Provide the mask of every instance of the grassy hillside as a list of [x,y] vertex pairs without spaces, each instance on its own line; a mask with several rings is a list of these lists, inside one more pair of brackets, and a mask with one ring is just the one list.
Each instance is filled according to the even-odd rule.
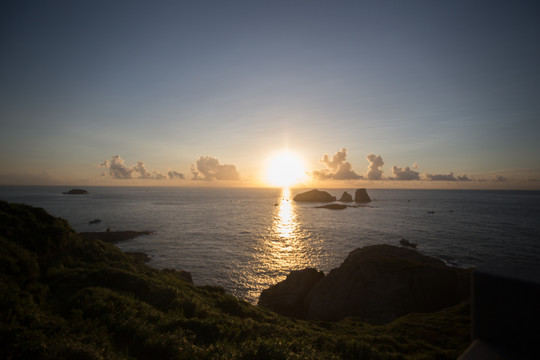
[[373,326],[350,318],[336,323],[308,322],[286,318],[228,295],[220,287],[197,287],[186,282],[173,271],[161,271],[136,262],[113,245],[99,241],[82,240],[64,220],[50,216],[43,209],[0,202],[0,359],[30,358],[40,359],[345,359],[454,359],[467,347],[469,338],[469,306],[463,305],[438,313],[409,315],[384,326]]

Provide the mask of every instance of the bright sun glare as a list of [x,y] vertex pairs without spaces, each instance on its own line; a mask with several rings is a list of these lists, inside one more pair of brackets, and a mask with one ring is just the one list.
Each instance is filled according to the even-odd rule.
[[265,181],[271,186],[288,187],[299,183],[305,177],[305,166],[300,156],[288,150],[284,150],[271,156],[268,161],[266,167]]

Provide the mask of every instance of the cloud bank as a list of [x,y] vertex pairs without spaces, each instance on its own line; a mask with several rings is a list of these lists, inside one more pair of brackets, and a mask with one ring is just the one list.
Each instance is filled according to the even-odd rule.
[[220,164],[218,159],[208,156],[202,156],[197,159],[195,163],[191,165],[191,171],[193,175],[192,180],[204,180],[208,181],[219,180],[239,180],[240,178],[239,174],[234,165],[226,164]]
[[313,177],[320,180],[332,179],[339,180],[347,180],[362,179],[364,176],[359,175],[352,170],[352,166],[350,162],[346,161],[347,155],[347,150],[343,148],[336,153],[330,158],[329,154],[324,154],[323,158],[319,161],[325,164],[327,168],[319,171],[313,171],[312,174]]
[[458,176],[454,176],[453,172],[451,172],[447,174],[425,174],[425,177],[430,180],[435,181],[472,181],[471,179],[467,177],[467,175]]
[[[395,180],[420,180],[420,176],[419,172],[413,170],[408,167],[408,166],[403,169],[399,167],[395,166],[392,167],[392,172]],[[415,163],[416,167],[418,166]]]
[[118,155],[114,155],[110,160],[106,160],[99,165],[108,169],[109,176],[114,179],[120,179],[124,180],[131,179],[143,179],[164,180],[168,178],[171,179],[184,179],[184,175],[175,171],[170,170],[166,176],[158,171],[149,171],[143,161],[138,161],[136,165],[130,167],[126,165],[124,160]]

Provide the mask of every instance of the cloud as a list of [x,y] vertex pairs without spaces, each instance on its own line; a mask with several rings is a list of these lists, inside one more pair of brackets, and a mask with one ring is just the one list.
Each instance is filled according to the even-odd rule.
[[357,174],[352,170],[352,166],[350,162],[346,161],[347,155],[347,150],[343,148],[334,154],[331,159],[328,154],[324,154],[323,158],[319,161],[325,164],[327,168],[319,171],[313,171],[312,174],[313,177],[320,180],[332,179],[339,180],[347,180],[360,179],[364,177]]
[[455,177],[453,173],[454,172],[451,172],[447,174],[427,174],[425,175],[427,179],[434,181],[472,181],[467,175],[463,175]]
[[219,163],[218,159],[208,156],[201,156],[191,167],[191,171],[193,175],[193,180],[205,180],[209,181],[218,180],[239,180],[240,177],[234,165],[224,164]]
[[420,180],[419,172],[410,169],[408,166],[403,169],[399,167],[393,165],[392,170],[395,180]]
[[[167,178],[167,176],[157,171],[150,172],[143,161],[138,161],[136,165],[130,167],[126,165],[124,160],[118,155],[114,155],[110,160],[106,160],[99,165],[102,167],[108,168],[110,176],[115,179],[146,179],[163,180]],[[168,175],[170,179],[176,178],[183,179],[183,174],[173,171],[169,171]],[[176,174],[171,178],[171,173]]]
[[177,172],[178,171],[169,170],[167,174],[168,178],[172,180],[175,179],[181,179],[181,180],[185,179],[185,178],[184,174]]
[[503,182],[507,180],[505,177],[498,175],[494,175],[493,177],[493,181],[498,182]]
[[383,175],[383,170],[379,169],[384,165],[384,161],[380,155],[368,154],[366,157],[369,162],[368,171],[366,175],[367,178],[371,180],[378,180],[382,179]]

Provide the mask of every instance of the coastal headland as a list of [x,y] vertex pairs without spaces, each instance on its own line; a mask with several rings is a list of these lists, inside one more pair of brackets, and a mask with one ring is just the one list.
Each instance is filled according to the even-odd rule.
[[[255,306],[227,294],[223,288],[216,286],[196,286],[182,277],[178,270],[159,270],[133,260],[112,244],[98,239],[85,238],[76,233],[65,220],[51,216],[42,209],[0,201],[0,295],[0,333],[4,343],[0,348],[0,358],[38,358],[43,359],[74,358],[97,359],[101,358],[232,359],[278,359],[299,358],[322,359],[408,359],[423,358],[456,359],[469,344],[470,319],[468,302],[442,310],[426,313],[411,312],[384,325],[372,325],[355,316],[348,316],[337,321],[299,320],[280,315],[262,306]],[[310,292],[332,275],[320,276],[315,269],[314,285]]]

